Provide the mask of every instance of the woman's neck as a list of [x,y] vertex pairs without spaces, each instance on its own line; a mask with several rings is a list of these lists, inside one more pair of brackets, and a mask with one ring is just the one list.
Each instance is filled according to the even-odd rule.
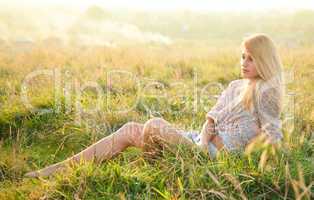
[[248,81],[248,85],[254,85],[257,81],[257,79],[253,78],[255,79],[247,79]]

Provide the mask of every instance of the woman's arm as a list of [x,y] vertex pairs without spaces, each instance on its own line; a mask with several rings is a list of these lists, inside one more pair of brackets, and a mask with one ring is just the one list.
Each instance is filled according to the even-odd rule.
[[203,125],[201,132],[201,145],[207,152],[208,143],[211,142],[219,149],[223,147],[222,139],[216,134],[215,133],[214,129],[215,123],[217,123],[221,111],[226,107],[226,103],[229,103],[229,100],[231,100],[230,93],[232,90],[233,85],[237,82],[239,81],[237,80],[230,82],[227,88],[223,90],[216,103],[206,115],[206,120],[204,124]]
[[261,132],[267,135],[267,139],[269,143],[274,144],[278,142],[280,142],[283,137],[283,135],[281,131],[281,126],[282,126],[280,118],[280,110],[278,100],[279,96],[279,92],[275,89],[274,88],[270,88],[262,93],[260,100],[257,106],[258,110],[258,115],[260,123]]
[[221,112],[225,112],[223,110],[227,108],[227,103],[228,105],[233,98],[231,95],[233,88],[235,84],[239,83],[239,80],[235,80],[230,82],[226,89],[223,90],[221,94],[218,98],[216,103],[215,104],[206,115],[207,118],[211,118],[216,124],[218,122],[219,114],[220,116]]
[[212,138],[214,134],[214,120],[212,118],[208,117],[207,118],[204,124],[203,125],[201,132],[201,147],[207,149],[208,142],[211,141]]
[[222,140],[220,136],[215,133],[214,129],[215,124],[213,119],[209,117],[208,116],[206,121],[203,125],[203,127],[201,131],[201,148],[204,149],[205,152],[207,152],[209,142],[213,143],[217,149],[218,150],[222,149],[224,145]]

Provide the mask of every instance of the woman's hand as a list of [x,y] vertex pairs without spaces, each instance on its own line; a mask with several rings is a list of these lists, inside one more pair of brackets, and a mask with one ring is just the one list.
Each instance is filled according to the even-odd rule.
[[207,147],[210,140],[211,142],[211,140],[214,135],[213,132],[214,134],[214,120],[211,118],[207,118],[207,119],[203,125],[200,136],[201,138],[201,147],[207,151]]

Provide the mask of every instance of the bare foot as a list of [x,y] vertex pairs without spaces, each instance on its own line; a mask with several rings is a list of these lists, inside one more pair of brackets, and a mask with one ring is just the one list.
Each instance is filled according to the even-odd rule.
[[58,163],[51,165],[45,168],[35,171],[29,172],[24,175],[26,177],[32,178],[41,177],[45,177],[51,175],[56,172],[60,170],[65,168],[65,164],[63,163]]

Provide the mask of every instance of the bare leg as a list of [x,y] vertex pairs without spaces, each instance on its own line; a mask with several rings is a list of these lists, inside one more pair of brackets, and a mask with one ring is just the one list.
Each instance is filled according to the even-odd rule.
[[93,144],[77,154],[69,158],[64,161],[51,165],[45,168],[40,170],[27,173],[24,175],[30,177],[47,176],[51,174],[60,169],[65,168],[67,164],[72,164],[80,162],[81,158],[84,161],[93,161],[100,162],[104,160],[109,159],[113,157],[121,152],[125,149],[130,146],[135,146],[141,148],[143,145],[143,140],[142,136],[143,130],[143,124],[133,122],[129,122],[124,125],[118,130],[114,133],[108,136]]
[[[149,120],[144,124],[143,137],[144,144],[143,148],[144,152],[150,152],[154,151],[156,147],[155,145],[161,143],[162,145],[165,144],[183,144],[187,145],[191,147],[196,147],[196,145],[190,140],[185,137],[181,134],[180,135],[180,130],[173,127],[170,123],[165,120],[161,118],[154,118]],[[157,148],[159,147],[158,145]]]
[[69,158],[64,161],[51,165],[45,168],[40,170],[27,173],[24,175],[30,177],[47,176],[51,174],[60,169],[65,168],[67,164],[72,164],[77,163],[81,160],[86,161],[94,161],[100,162],[104,160],[109,159],[113,157],[121,152],[125,149],[130,146],[134,146],[142,149],[146,152],[150,152],[154,151],[155,145],[157,141],[161,141],[173,144],[184,144],[192,146],[196,145],[190,140],[181,135],[179,130],[170,125],[169,123],[161,118],[154,118],[147,121],[144,125],[139,123],[131,122],[127,123],[114,133],[102,139],[96,143],[90,146],[79,153]]

